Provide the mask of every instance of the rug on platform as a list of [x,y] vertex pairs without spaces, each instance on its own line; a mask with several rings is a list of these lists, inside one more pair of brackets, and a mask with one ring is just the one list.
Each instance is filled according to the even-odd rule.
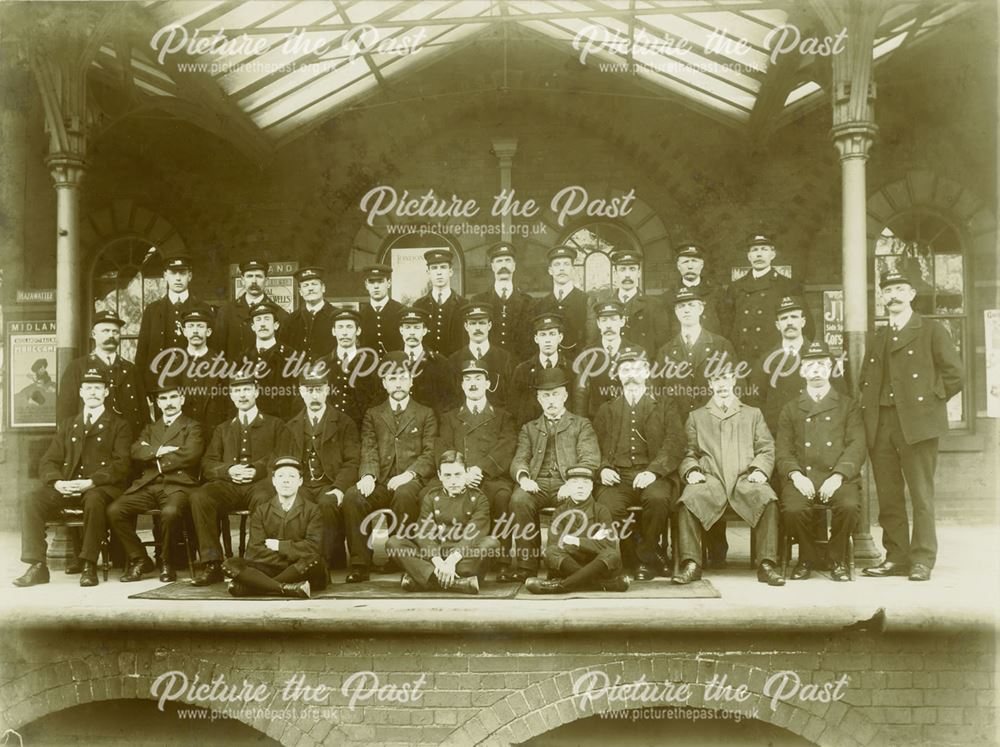
[[[312,594],[313,599],[460,599],[477,598],[470,596],[442,591],[404,592],[400,587],[400,575],[396,574],[389,577],[379,578],[356,584],[347,584],[335,582],[322,591]],[[287,598],[266,596],[234,597],[228,593],[226,582],[198,588],[185,580],[164,585],[129,597],[130,599],[191,600],[201,601],[242,599],[255,600],[284,600]],[[488,582],[480,587],[479,598],[496,599],[514,599],[520,584],[499,584]]]
[[627,599],[670,599],[693,598],[721,598],[721,595],[711,582],[703,579],[684,585],[673,584],[668,578],[649,581],[633,582],[630,588],[625,592],[583,591],[577,591],[565,594],[534,594],[521,587],[516,596],[516,600],[531,599],[610,599],[616,596]]

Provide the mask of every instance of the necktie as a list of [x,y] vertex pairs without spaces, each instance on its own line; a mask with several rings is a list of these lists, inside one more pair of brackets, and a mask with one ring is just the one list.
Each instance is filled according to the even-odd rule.
[[552,368],[552,363],[550,358],[546,358],[544,364],[544,368],[548,369]]
[[93,421],[91,413],[86,413],[85,419],[84,426],[85,424],[85,429],[89,431],[92,425],[93,425]]
[[436,296],[436,302],[439,306],[444,304],[444,302],[442,293],[438,293]]
[[241,413],[240,420],[241,418],[241,424],[244,429],[248,426],[248,417],[246,413]]
[[319,422],[319,418],[315,416],[314,415],[311,419],[311,424],[314,429],[316,428]]
[[505,287],[501,289],[500,293],[500,297],[501,301],[506,302],[506,301],[508,297],[508,292],[506,288],[507,287]]
[[474,351],[474,355],[477,360],[482,358],[483,356],[483,350],[481,346],[476,346],[475,350]]
[[416,357],[414,353],[411,352],[407,354],[407,355],[409,363],[412,367],[416,360]]

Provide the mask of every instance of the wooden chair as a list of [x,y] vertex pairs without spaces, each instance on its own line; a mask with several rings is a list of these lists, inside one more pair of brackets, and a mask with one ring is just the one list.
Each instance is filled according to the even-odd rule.
[[[786,529],[782,520],[782,535],[779,539],[780,556],[779,560],[783,574],[787,579],[787,572],[792,553],[792,545],[795,539],[792,533]],[[811,510],[817,514],[822,513],[823,523],[822,523],[824,538],[816,541],[817,547],[824,548],[828,542],[833,508],[832,504],[824,504],[817,501],[812,505]],[[848,566],[848,573],[851,581],[855,581],[855,567],[854,544],[853,536],[849,535],[847,544]]]
[[[162,511],[158,509],[151,509],[138,514],[151,517],[153,524],[153,539],[140,542],[145,547],[154,547],[154,561],[158,567],[164,551],[162,540],[162,532],[161,521]],[[189,572],[192,576],[194,575],[193,558],[189,533],[187,517],[183,515],[180,522],[181,538],[186,556]],[[165,551],[169,554],[169,548]]]
[[239,534],[238,557],[245,557],[247,547],[249,510],[238,510],[220,516],[219,520],[220,524],[220,529],[225,558],[233,558],[232,538],[231,533],[230,516],[239,516]]
[[[670,541],[673,552],[674,575],[678,575],[680,568],[680,556],[678,551],[679,525],[679,512],[680,504],[677,509],[670,516],[670,530],[671,534]],[[733,521],[746,522],[727,504],[726,510],[720,519],[728,523]],[[749,563],[751,570],[755,569],[754,560],[756,553],[756,544],[753,531],[751,527],[750,538],[750,559]],[[704,539],[707,531],[703,530],[702,553],[702,568],[707,567],[708,555],[708,548]]]
[[[71,543],[75,552],[80,543],[79,534],[83,527],[83,508],[63,508],[58,517],[46,522],[46,530],[53,528],[62,527],[66,528],[71,536]],[[107,532],[101,542],[100,549],[99,565],[102,571],[104,582],[108,581],[111,564],[110,551],[110,538]]]

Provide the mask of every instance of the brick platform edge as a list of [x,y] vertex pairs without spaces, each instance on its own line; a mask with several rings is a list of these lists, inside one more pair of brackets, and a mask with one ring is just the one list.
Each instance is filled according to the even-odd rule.
[[[892,633],[864,631],[764,634],[759,632],[623,633],[609,625],[605,632],[559,635],[498,634],[341,636],[286,631],[210,634],[206,630],[174,631],[109,629],[105,631],[8,628],[0,648],[0,728],[14,730],[43,716],[75,705],[115,699],[152,699],[150,686],[159,675],[173,670],[208,683],[221,674],[228,684],[267,683],[274,692],[300,671],[308,685],[325,684],[335,690],[322,706],[335,716],[318,720],[305,712],[290,720],[240,716],[240,720],[289,747],[368,742],[467,745],[521,742],[581,718],[610,710],[666,704],[600,699],[585,707],[574,694],[573,684],[584,671],[604,671],[611,682],[687,682],[693,686],[688,706],[718,709],[719,702],[705,702],[705,685],[715,676],[726,675],[729,685],[746,684],[752,695],[739,709],[756,709],[757,717],[820,745],[943,744],[995,744],[994,636],[991,630]],[[764,685],[773,672],[795,670],[804,683],[825,683],[845,674],[850,678],[844,698],[837,702],[781,702],[772,710]],[[340,688],[345,678],[358,671],[376,672],[382,685],[409,683],[426,674],[421,698],[416,703],[361,703],[352,711]],[[208,706],[222,710],[227,704],[220,701]]]

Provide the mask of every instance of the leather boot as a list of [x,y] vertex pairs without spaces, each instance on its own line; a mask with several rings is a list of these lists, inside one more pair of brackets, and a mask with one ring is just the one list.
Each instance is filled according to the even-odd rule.
[[97,568],[95,563],[88,561],[84,561],[82,566],[79,584],[82,587],[90,587],[97,586],[98,584]]
[[45,563],[33,563],[28,568],[24,574],[13,581],[14,585],[20,587],[27,587],[44,583],[48,583],[50,579],[49,569]]
[[311,591],[309,581],[286,584],[281,584],[282,597],[305,599],[311,598]]

